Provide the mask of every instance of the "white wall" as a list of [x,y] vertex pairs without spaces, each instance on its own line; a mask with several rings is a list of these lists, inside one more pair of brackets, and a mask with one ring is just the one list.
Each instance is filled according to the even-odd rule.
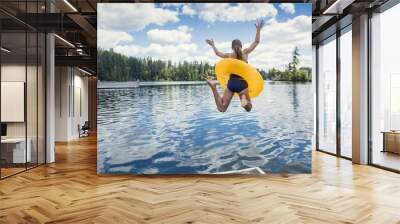
[[5,108],[1,110],[1,122],[25,122],[24,114],[25,90],[25,82],[9,82],[1,81],[1,108]]
[[25,82],[25,75],[26,73],[25,68],[26,70],[25,64],[21,65],[15,64],[6,64],[1,66],[1,75],[2,80],[0,81],[20,81]]
[[[23,99],[22,105],[18,108],[7,107],[3,105],[1,109],[3,114],[6,113],[22,113],[22,120],[18,122],[5,122],[7,125],[7,138],[24,138],[26,135],[29,140],[31,150],[32,160],[35,163],[37,158],[39,163],[44,163],[45,140],[44,138],[45,132],[44,128],[45,124],[44,115],[44,86],[42,68],[41,66],[29,65],[13,63],[14,64],[2,64],[1,69],[2,87],[4,82],[21,82],[25,83],[26,88],[19,90],[19,94],[24,94],[26,90],[26,100]],[[12,98],[7,96],[5,89],[2,89],[2,98]],[[24,116],[26,111],[26,121]]]
[[56,80],[55,87],[56,85],[55,98],[55,141],[67,141],[79,138],[78,125],[83,125],[88,119],[88,78],[81,72],[77,69],[72,67],[56,67]]
[[[1,81],[12,81],[25,82],[26,68],[24,63],[24,65],[12,64],[1,65]],[[7,125],[7,136],[10,137],[25,137],[25,122],[8,122]],[[5,110],[8,108],[1,108],[1,110]]]
[[69,99],[68,90],[70,82],[69,71],[68,67],[56,67],[55,70],[55,114],[54,112],[55,118],[55,141],[64,141],[68,140],[69,125],[68,124],[69,111],[68,110],[69,107],[68,102]]
[[74,87],[75,85],[74,91],[75,89],[74,96],[75,104],[74,108],[71,108],[76,111],[75,112],[73,111],[72,127],[74,127],[72,130],[72,135],[78,137],[79,133],[77,127],[79,123],[81,126],[86,122],[84,121],[88,121],[88,77],[86,76],[82,76],[82,72],[81,74],[80,71],[78,76],[75,72],[74,81]]

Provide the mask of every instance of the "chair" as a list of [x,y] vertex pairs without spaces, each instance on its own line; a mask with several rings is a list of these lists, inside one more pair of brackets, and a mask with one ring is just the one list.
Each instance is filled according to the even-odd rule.
[[82,127],[78,124],[78,126],[79,138],[83,137],[87,137],[89,135],[89,131],[90,127],[89,121],[85,121],[85,122]]

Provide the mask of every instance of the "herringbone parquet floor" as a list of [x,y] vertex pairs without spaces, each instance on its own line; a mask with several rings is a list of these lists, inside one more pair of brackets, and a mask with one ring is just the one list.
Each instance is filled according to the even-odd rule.
[[220,177],[198,176],[147,177],[143,176],[97,176],[96,171],[96,139],[92,137],[80,141],[57,145],[57,163],[40,167],[7,179],[0,181],[0,223],[169,223],[210,223],[214,224],[227,223],[369,223],[373,224],[400,223],[400,175],[368,166],[351,165],[351,162],[318,152],[313,152],[313,174],[309,175],[234,176]]

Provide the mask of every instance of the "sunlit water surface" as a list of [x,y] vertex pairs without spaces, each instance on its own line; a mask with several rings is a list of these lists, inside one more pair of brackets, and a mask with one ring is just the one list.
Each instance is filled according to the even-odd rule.
[[312,86],[308,84],[298,84],[282,82],[269,82],[261,95],[253,100],[253,109],[249,114],[240,107],[240,102],[237,97],[233,99],[229,108],[225,113],[218,112],[211,92],[207,85],[186,85],[150,86],[128,89],[98,89],[98,173],[169,174],[215,173],[258,167],[267,173],[283,172],[288,173],[311,173],[311,142],[313,123],[313,111]]

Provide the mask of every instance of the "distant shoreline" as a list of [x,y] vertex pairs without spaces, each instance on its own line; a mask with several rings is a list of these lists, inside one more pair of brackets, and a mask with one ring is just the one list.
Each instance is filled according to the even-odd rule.
[[[142,82],[134,81],[98,81],[97,86],[98,89],[119,89],[136,88],[146,86],[160,86],[185,85],[206,85],[206,81],[140,81]],[[287,84],[291,83],[302,84],[309,84],[312,82],[300,81],[281,81],[265,80],[265,83],[272,84]]]
[[134,81],[125,81],[121,82],[117,81],[99,81],[97,84],[97,88],[100,89],[116,89],[131,88],[135,88],[143,86],[155,86],[176,85],[203,85],[207,83],[204,81],[140,81],[142,82]]

